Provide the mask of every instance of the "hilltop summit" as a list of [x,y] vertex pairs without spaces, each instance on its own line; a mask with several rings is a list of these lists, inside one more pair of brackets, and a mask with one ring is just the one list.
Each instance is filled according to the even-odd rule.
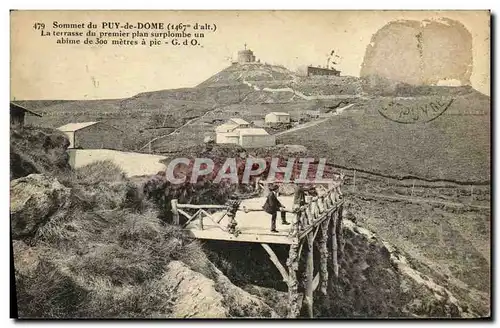
[[230,66],[217,73],[197,86],[198,87],[220,86],[240,84],[246,81],[293,81],[296,77],[295,73],[280,65],[273,65],[265,63],[255,62],[249,62],[243,63],[235,62]]

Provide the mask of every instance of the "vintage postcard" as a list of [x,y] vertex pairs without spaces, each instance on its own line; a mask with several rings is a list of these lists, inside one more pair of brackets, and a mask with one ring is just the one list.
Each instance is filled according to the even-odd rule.
[[10,174],[10,218],[12,249],[13,318],[185,318],[330,318],[334,319],[381,318],[491,318],[491,182],[490,11],[32,11],[11,11]]

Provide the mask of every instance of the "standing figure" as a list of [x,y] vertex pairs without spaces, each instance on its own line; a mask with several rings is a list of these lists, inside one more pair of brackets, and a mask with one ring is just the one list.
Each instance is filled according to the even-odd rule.
[[286,221],[286,212],[284,211],[284,207],[278,199],[277,194],[278,186],[272,184],[269,188],[269,193],[266,200],[265,204],[263,206],[264,211],[271,215],[271,232],[278,232],[276,229],[276,224],[277,212],[280,211],[281,213],[281,220],[283,225],[287,225],[291,224]]

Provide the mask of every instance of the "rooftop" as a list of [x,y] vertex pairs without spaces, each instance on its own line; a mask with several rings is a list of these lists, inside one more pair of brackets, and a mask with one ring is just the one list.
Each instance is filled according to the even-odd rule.
[[261,128],[242,128],[238,130],[241,136],[242,135],[268,135],[268,133],[265,129]]
[[20,110],[31,114],[40,117],[42,117],[42,115],[33,111],[30,110],[18,104],[11,102],[10,103],[10,108],[11,110],[14,109]]
[[231,118],[230,121],[235,123],[239,125],[249,125],[250,123],[240,118]]
[[229,132],[234,130],[235,129],[239,126],[238,124],[230,123],[225,123],[216,127],[215,130],[217,132]]
[[82,122],[80,123],[70,123],[62,126],[58,128],[57,129],[64,132],[71,132],[79,130],[95,124],[99,122]]
[[272,112],[269,114],[273,114],[279,116],[288,116],[291,114],[284,112]]

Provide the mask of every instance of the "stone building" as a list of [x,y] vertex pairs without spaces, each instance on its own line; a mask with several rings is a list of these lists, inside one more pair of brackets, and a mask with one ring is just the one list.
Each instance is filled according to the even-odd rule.
[[297,69],[297,74],[301,76],[340,76],[341,72],[333,68],[326,68],[310,66],[302,66],[298,68]]
[[66,134],[70,142],[69,148],[96,149],[107,149],[122,150],[125,137],[124,132],[112,126],[102,122],[84,122],[80,123],[70,123],[60,127],[58,129]]
[[24,126],[25,120],[25,115],[28,114],[40,117],[43,116],[26,108],[15,103],[11,102],[10,105],[10,126],[13,128],[19,128]]
[[252,50],[246,48],[246,43],[245,45],[245,49],[238,52],[238,63],[241,64],[252,63],[256,62],[256,58]]
[[337,70],[332,68],[325,68],[309,66],[307,68],[307,73],[306,71],[307,76],[340,76],[340,71]]

